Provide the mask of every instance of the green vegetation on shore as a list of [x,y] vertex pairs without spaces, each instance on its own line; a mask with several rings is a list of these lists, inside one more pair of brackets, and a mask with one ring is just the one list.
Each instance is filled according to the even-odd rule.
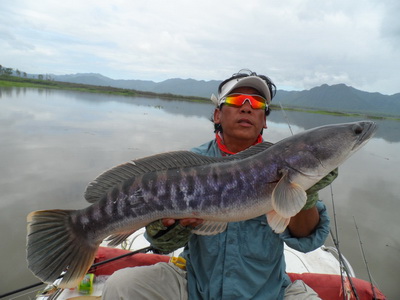
[[210,101],[206,98],[189,96],[175,95],[166,93],[162,94],[157,93],[133,90],[134,89],[126,89],[107,86],[101,86],[82,84],[49,80],[26,78],[4,75],[0,75],[0,87],[25,87],[40,88],[55,89],[72,90],[85,92],[98,93],[103,93],[127,96],[136,97],[134,96],[151,97],[156,97],[160,98],[181,100],[192,101],[202,101],[206,102]]
[[[180,100],[184,101],[203,102],[210,103],[209,98],[177,95],[166,93],[159,93],[140,91],[129,89],[118,88],[109,86],[99,86],[49,80],[26,78],[7,75],[0,75],[0,87],[18,87],[33,88],[56,89],[71,90],[94,93],[103,93],[134,97],[136,96]],[[334,115],[343,116],[360,116],[372,119],[383,119],[400,120],[399,118],[377,116],[353,113],[348,113],[327,111],[290,107],[285,107],[285,110],[301,111],[309,113]],[[272,109],[280,110],[281,108],[277,105],[271,105]]]

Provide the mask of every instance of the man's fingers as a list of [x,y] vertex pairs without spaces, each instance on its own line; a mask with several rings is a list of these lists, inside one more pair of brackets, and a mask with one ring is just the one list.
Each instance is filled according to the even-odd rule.
[[[193,218],[186,218],[184,219],[180,219],[179,221],[181,225],[185,227],[189,226],[191,227],[195,227],[203,223],[203,219]],[[163,219],[162,220],[162,224],[167,227],[172,226],[174,223],[175,225],[176,220],[171,218],[165,218]]]
[[203,221],[202,219],[192,218],[188,218],[186,219],[182,219],[180,220],[180,224],[183,226],[188,226],[195,227],[201,224]]
[[166,218],[162,219],[162,224],[167,227],[172,226],[176,221],[175,219],[169,218]]

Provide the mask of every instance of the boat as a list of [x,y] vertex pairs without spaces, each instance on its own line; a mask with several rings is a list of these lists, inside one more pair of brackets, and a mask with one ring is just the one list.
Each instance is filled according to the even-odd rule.
[[[367,281],[357,278],[355,273],[349,261],[339,252],[337,248],[329,246],[323,246],[309,253],[302,253],[291,248],[285,244],[284,253],[287,267],[286,271],[292,281],[300,279],[315,290],[321,298],[325,300],[380,299],[387,299],[384,295],[378,288]],[[36,296],[37,300],[101,299],[102,290],[105,282],[110,275],[117,270],[122,268],[149,265],[161,262],[171,262],[179,263],[179,259],[177,255],[181,249],[177,250],[170,255],[166,255],[151,253],[151,246],[138,249],[133,246],[135,240],[143,234],[143,231],[131,237],[129,244],[125,243],[119,248],[112,248],[108,247],[104,244],[99,248],[93,265],[85,279],[81,282],[80,286],[73,289],[61,289],[57,288],[57,284],[61,279],[48,286]]]

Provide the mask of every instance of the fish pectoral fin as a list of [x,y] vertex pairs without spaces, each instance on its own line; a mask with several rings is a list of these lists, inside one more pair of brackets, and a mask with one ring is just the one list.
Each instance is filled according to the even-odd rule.
[[205,221],[203,223],[195,227],[192,231],[192,233],[199,235],[214,235],[222,232],[226,230],[227,224],[227,222],[206,221]]
[[276,212],[272,210],[266,214],[268,223],[275,233],[281,233],[285,230],[289,223],[290,219],[291,218],[286,218],[281,216]]
[[304,189],[300,185],[290,181],[287,170],[279,181],[272,193],[272,204],[273,208],[277,213],[285,218],[289,218],[295,215],[303,208],[305,204],[307,199],[307,195]]

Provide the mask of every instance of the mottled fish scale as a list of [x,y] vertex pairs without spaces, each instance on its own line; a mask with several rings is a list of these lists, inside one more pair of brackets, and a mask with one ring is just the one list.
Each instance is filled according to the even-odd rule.
[[205,221],[192,231],[196,234],[216,234],[226,229],[227,222],[244,220],[268,214],[268,223],[275,232],[282,232],[289,222],[290,218],[301,210],[306,200],[306,190],[312,186],[338,166],[370,139],[376,130],[376,124],[372,122],[358,122],[354,123],[330,125],[305,131],[274,144],[261,143],[233,156],[220,158],[213,158],[183,151],[161,154],[126,163],[101,174],[96,180],[90,183],[85,193],[85,198],[93,204],[83,210],[52,210],[31,212],[28,216],[27,257],[29,269],[44,282],[52,283],[63,271],[67,270],[59,287],[72,287],[77,285],[89,269],[100,242],[110,235],[112,246],[120,243],[130,234],[153,221],[163,218],[201,218]]

